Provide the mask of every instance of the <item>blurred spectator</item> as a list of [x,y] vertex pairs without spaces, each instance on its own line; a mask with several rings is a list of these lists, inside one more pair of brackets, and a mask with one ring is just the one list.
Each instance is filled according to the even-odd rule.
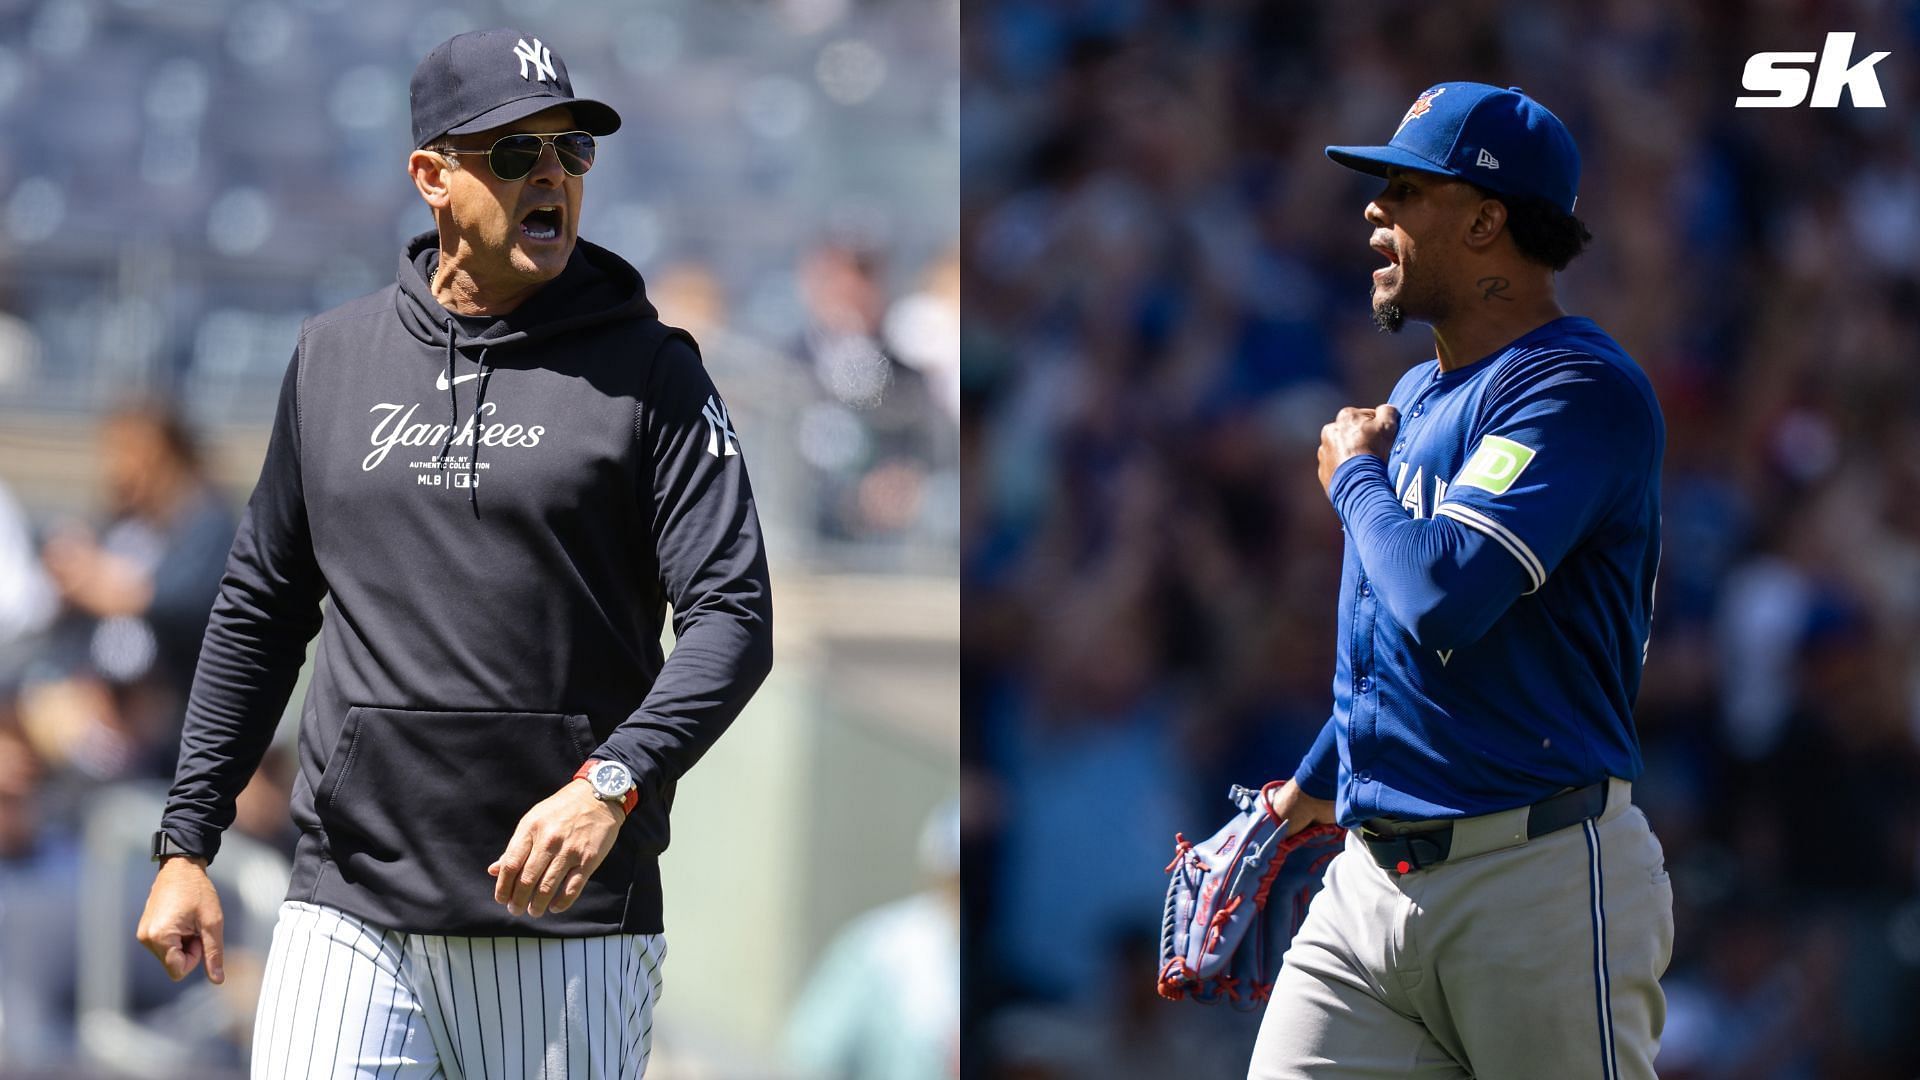
[[[998,809],[969,840],[967,927],[969,1075],[1071,1075],[1092,1056],[1061,1029],[1144,1031],[1126,1001],[1088,988],[1104,949],[1085,932],[1051,948],[1031,923],[1036,912],[1069,908],[1105,919],[1151,918],[1156,875],[1134,838],[1213,822],[1223,784],[1288,776],[1330,709],[1339,527],[1313,477],[1315,435],[1341,404],[1378,402],[1421,355],[1412,341],[1374,333],[1363,301],[1372,259],[1361,211],[1374,187],[1329,165],[1321,148],[1390,127],[1421,88],[1462,77],[1525,87],[1569,123],[1585,157],[1580,211],[1597,240],[1560,284],[1570,310],[1608,325],[1648,371],[1667,413],[1666,543],[1638,723],[1648,770],[1634,793],[1663,839],[1677,890],[1672,1043],[1662,1075],[1900,1077],[1920,1075],[1920,1036],[1911,1028],[1920,946],[1909,947],[1920,865],[1920,367],[1920,272],[1910,240],[1920,145],[1892,110],[1734,110],[1745,57],[1841,28],[1821,6],[1520,3],[1350,5],[987,0],[965,22],[962,395],[965,770]],[[1900,5],[1855,11],[1860,50],[1920,47],[1920,21]],[[1914,75],[1883,72],[1890,102],[1915,99]],[[1104,777],[1099,813],[1061,811]],[[1811,784],[1833,800],[1812,811],[1782,794]],[[1100,868],[1061,869],[1080,851]],[[1074,978],[1044,977],[1078,956]]]
[[25,514],[6,485],[0,482],[0,695],[7,694],[16,683],[28,653],[31,640],[44,628],[56,610],[55,594],[35,555],[32,534]]
[[49,658],[64,674],[30,688],[25,700],[27,728],[43,755],[93,776],[167,776],[171,771],[185,698],[235,527],[233,515],[205,476],[194,441],[181,417],[165,404],[140,404],[114,410],[102,427],[100,447],[109,515],[98,535],[78,525],[65,525],[46,542],[41,557],[65,608],[64,653]]
[[[818,434],[810,441],[803,428],[802,447],[820,469],[821,495],[819,527],[824,535],[842,540],[867,541],[915,534],[935,497],[929,489],[932,469],[951,460],[952,448],[940,406],[942,334],[958,339],[957,315],[942,325],[939,297],[928,295],[907,305],[903,319],[888,334],[885,253],[861,238],[819,243],[801,259],[797,278],[807,317],[796,347],[828,397],[811,412],[814,429],[842,430],[829,446]],[[913,352],[911,361],[895,352],[902,343]]]
[[920,841],[920,866],[931,882],[925,891],[858,916],[828,945],[789,1017],[787,1040],[791,1061],[809,1076],[827,1080],[940,1080],[960,1076],[960,977],[959,964],[960,808],[956,799],[937,807],[924,825]]
[[0,1072],[45,1068],[71,1060],[75,1037],[76,937],[81,858],[77,840],[67,831],[43,820],[41,763],[19,732],[0,724]]
[[929,268],[919,290],[895,300],[888,308],[882,325],[889,350],[926,379],[930,393],[954,425],[960,420],[960,264],[958,251],[950,252]]

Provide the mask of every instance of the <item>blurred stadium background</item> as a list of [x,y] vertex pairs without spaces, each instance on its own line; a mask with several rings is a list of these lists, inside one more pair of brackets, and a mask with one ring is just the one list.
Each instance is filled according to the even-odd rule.
[[[1651,373],[1666,410],[1665,549],[1651,657],[1638,707],[1648,771],[1635,793],[1665,844],[1678,899],[1662,1077],[1835,1078],[1920,1076],[1920,374],[1920,3],[1886,2],[1242,2],[985,0],[968,5],[963,37],[963,707],[965,1035],[969,1076],[1066,1077],[1242,1076],[1253,1028],[1230,1013],[1155,1000],[1150,972],[1170,839],[1222,821],[1226,785],[1288,776],[1328,712],[1340,536],[1312,466],[1318,429],[1340,405],[1382,401],[1400,371],[1432,354],[1424,327],[1385,338],[1367,320],[1368,232],[1360,214],[1375,185],[1324,160],[1324,144],[1384,141],[1417,92],[1462,77],[1527,88],[1571,125],[1586,160],[1580,208],[1597,241],[1562,277],[1565,305],[1607,327]],[[1734,110],[1746,56],[1760,50],[1818,51],[1828,30],[1858,31],[1855,60],[1877,49],[1887,109]]]
[[[639,266],[665,319],[693,330],[728,400],[755,479],[777,579],[778,669],[743,718],[682,786],[666,869],[671,950],[652,1075],[678,1077],[897,1075],[834,1066],[879,1023],[886,1053],[926,1055],[928,1077],[957,1071],[954,891],[959,827],[937,811],[956,796],[959,482],[959,8],[957,0],[448,0],[432,5],[345,0],[0,0],[0,922],[0,1075],[215,1077],[244,1073],[252,1004],[248,973],[284,883],[290,760],[277,750],[249,790],[232,840],[217,863],[232,927],[228,987],[172,986],[130,936],[151,873],[143,852],[170,771],[183,691],[237,510],[257,473],[278,380],[303,317],[390,281],[403,239],[432,225],[405,176],[410,71],[430,46],[462,30],[512,24],[542,38],[567,60],[579,91],[614,103],[626,117],[589,177],[582,233]],[[946,946],[903,953],[899,940]]]

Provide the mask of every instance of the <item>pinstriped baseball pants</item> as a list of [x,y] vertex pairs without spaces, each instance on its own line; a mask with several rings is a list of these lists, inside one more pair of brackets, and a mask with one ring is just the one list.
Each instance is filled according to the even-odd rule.
[[1651,1080],[1666,1009],[1659,979],[1667,967],[1673,943],[1672,892],[1659,842],[1639,809],[1622,801],[1597,819],[1512,847],[1397,876],[1378,867],[1354,832],[1328,869],[1327,882],[1291,945],[1263,1019],[1248,1074],[1249,1080],[1544,1080]]
[[579,1078],[637,1080],[645,1073],[666,945],[663,935],[622,934],[582,938],[474,937],[409,934],[386,930],[330,907],[287,900],[280,909],[256,1014],[251,1071],[252,1080],[502,1080]]

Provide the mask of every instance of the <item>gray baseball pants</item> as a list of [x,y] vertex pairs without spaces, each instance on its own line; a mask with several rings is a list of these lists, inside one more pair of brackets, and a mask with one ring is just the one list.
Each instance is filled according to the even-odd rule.
[[1356,1080],[1391,1077],[1502,1080],[1651,1078],[1666,1006],[1660,982],[1673,948],[1672,893],[1661,848],[1623,781],[1614,780],[1603,816],[1532,840],[1512,844],[1514,820],[1478,819],[1455,833],[1455,851],[1494,848],[1400,875],[1379,867],[1355,831],[1334,861],[1285,960],[1260,1028],[1248,1080]]

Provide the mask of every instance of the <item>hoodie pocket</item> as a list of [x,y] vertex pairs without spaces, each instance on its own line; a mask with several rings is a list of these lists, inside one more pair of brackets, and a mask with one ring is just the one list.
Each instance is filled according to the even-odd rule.
[[504,851],[524,813],[565,785],[596,744],[587,717],[562,714],[416,710],[352,707],[316,793],[316,810],[325,831],[328,853],[345,881],[374,889],[410,907],[485,905],[491,901],[493,880],[487,866]]

